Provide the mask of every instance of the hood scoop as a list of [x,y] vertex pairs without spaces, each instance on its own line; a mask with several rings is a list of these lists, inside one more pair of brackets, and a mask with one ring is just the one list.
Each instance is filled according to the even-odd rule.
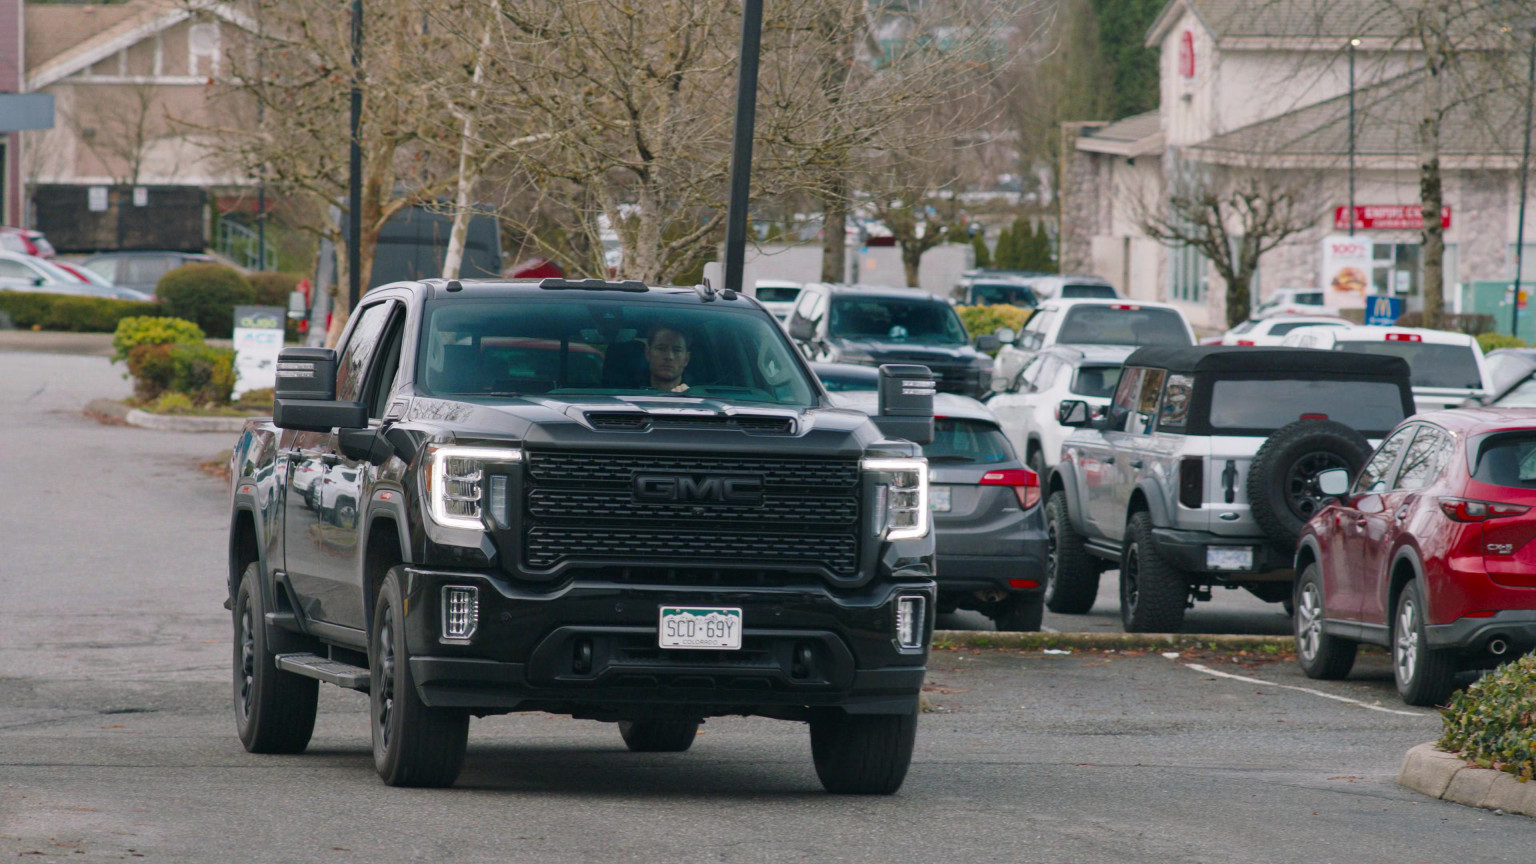
[[787,416],[748,414],[661,413],[633,411],[590,411],[585,413],[586,422],[594,429],[602,431],[644,432],[653,429],[708,429],[733,430],[756,435],[790,435],[794,433],[794,418]]

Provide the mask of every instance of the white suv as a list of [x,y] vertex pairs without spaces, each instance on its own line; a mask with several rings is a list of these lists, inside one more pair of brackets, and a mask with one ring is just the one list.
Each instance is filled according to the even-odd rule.
[[1283,344],[1287,346],[1401,357],[1408,362],[1416,409],[1420,412],[1458,407],[1464,400],[1483,396],[1492,391],[1492,386],[1480,346],[1473,337],[1461,333],[1417,328],[1372,326],[1332,327],[1302,327],[1286,335]]
[[1015,380],[1030,358],[1043,349],[1059,344],[1140,346],[1144,345],[1191,346],[1197,344],[1194,331],[1177,307],[1170,304],[1143,301],[1074,299],[1044,302],[1033,314],[1011,345],[1004,345],[996,356],[993,369],[992,390],[999,393],[1011,390]]
[[1040,352],[1032,358],[1018,377],[1016,389],[993,396],[987,403],[1016,452],[1024,455],[1025,463],[1043,479],[1060,459],[1062,441],[1075,430],[1058,422],[1057,409],[1062,400],[1077,399],[1086,403],[1095,411],[1110,404],[1125,360],[1136,348],[1128,346],[1059,345]]
[[1225,333],[1218,344],[1238,346],[1264,346],[1273,347],[1283,345],[1285,336],[1295,330],[1308,326],[1331,327],[1351,327],[1352,323],[1342,317],[1285,315],[1245,321]]

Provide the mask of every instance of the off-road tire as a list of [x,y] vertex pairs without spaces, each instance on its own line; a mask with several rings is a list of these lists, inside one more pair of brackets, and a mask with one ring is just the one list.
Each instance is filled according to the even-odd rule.
[[1316,474],[1328,468],[1344,467],[1355,477],[1372,452],[1368,441],[1358,432],[1339,422],[1322,419],[1305,419],[1290,424],[1272,433],[1254,456],[1247,475],[1246,492],[1255,522],[1265,535],[1285,548],[1293,548],[1299,534],[1324,497],[1316,487]]
[[620,733],[628,749],[633,752],[683,752],[692,747],[702,721],[698,719],[659,719],[661,720],[622,721],[618,724]]
[[1086,614],[1093,606],[1097,596],[1101,571],[1098,561],[1087,552],[1083,538],[1072,525],[1065,492],[1056,492],[1049,497],[1047,517],[1048,550],[1044,604],[1050,611],[1060,614]]
[[1393,618],[1392,637],[1392,653],[1394,676],[1399,694],[1406,704],[1426,707],[1444,704],[1455,688],[1454,679],[1458,668],[1450,652],[1429,647],[1426,639],[1425,622],[1426,608],[1417,582],[1410,581],[1403,589],[1398,598]]
[[872,715],[850,714],[834,709],[813,716],[809,723],[813,758],[817,775],[826,791],[833,794],[892,795],[901,787],[909,767],[914,746],[918,718],[916,713],[893,715]]
[[317,711],[318,681],[277,668],[274,654],[267,643],[259,563],[252,562],[244,571],[233,608],[234,643],[233,648],[233,706],[239,738],[247,751],[254,753],[302,753],[312,737]]
[[389,786],[445,787],[453,784],[461,769],[466,750],[469,715],[461,710],[428,707],[420,700],[411,672],[405,636],[403,568],[396,566],[387,573],[379,593],[369,640],[370,678],[370,717],[375,765],[380,776]]
[[996,605],[991,616],[998,631],[1005,632],[1038,632],[1043,622],[1044,602],[1040,595],[1032,595],[1012,594]]
[[1038,482],[1041,487],[1045,487],[1047,482],[1046,469],[1043,457],[1043,453],[1039,446],[1035,445],[1029,449],[1027,461],[1027,466],[1037,474]]
[[1149,513],[1143,511],[1133,514],[1128,523],[1120,573],[1121,618],[1125,631],[1133,633],[1175,633],[1181,631],[1189,594],[1189,586],[1185,575],[1166,561],[1159,552],[1152,535],[1152,521]]
[[1324,596],[1319,565],[1314,562],[1305,567],[1296,585],[1293,622],[1298,664],[1308,678],[1323,680],[1338,680],[1347,677],[1355,660],[1358,647],[1356,642],[1327,634],[1322,630],[1325,613],[1323,602]]

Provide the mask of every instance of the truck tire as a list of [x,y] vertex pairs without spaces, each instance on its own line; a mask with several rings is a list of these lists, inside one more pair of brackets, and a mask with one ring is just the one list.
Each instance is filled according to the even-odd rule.
[[1040,596],[1028,596],[1014,593],[996,605],[992,617],[998,631],[1009,632],[1038,632],[1043,622],[1044,602]]
[[1047,518],[1048,548],[1044,602],[1046,607],[1059,614],[1087,614],[1094,604],[1099,587],[1100,571],[1098,563],[1086,550],[1083,538],[1071,524],[1065,492],[1056,492],[1049,498]]
[[460,772],[466,750],[469,716],[465,711],[427,707],[419,698],[411,672],[405,634],[402,568],[396,566],[387,573],[379,594],[370,635],[370,715],[374,758],[378,773],[389,786],[444,787],[452,785]]
[[809,723],[813,757],[817,775],[826,791],[835,794],[886,795],[895,793],[901,786],[909,767],[914,746],[918,718],[916,713],[893,715],[855,715],[834,709],[814,716]]
[[1167,562],[1158,552],[1152,534],[1152,521],[1149,513],[1143,511],[1133,514],[1129,520],[1120,573],[1121,616],[1125,631],[1133,633],[1174,633],[1181,631],[1190,588],[1184,574]]
[[302,753],[312,737],[317,712],[318,680],[277,669],[275,658],[266,641],[265,608],[260,587],[260,564],[253,562],[244,571],[233,609],[234,640],[233,653],[233,705],[239,738],[247,751],[254,753]]
[[1287,548],[1293,547],[1302,528],[1320,507],[1323,496],[1316,484],[1317,474],[1332,468],[1345,468],[1354,477],[1369,457],[1371,449],[1367,440],[1356,431],[1339,422],[1323,419],[1304,419],[1283,427],[1270,435],[1254,456],[1247,475],[1246,491],[1255,522],[1263,533],[1276,543]]
[[1417,581],[1410,581],[1403,589],[1397,601],[1392,630],[1394,678],[1400,695],[1406,704],[1426,707],[1442,705],[1455,689],[1456,663],[1450,651],[1429,647],[1425,630],[1427,611]]
[[1358,647],[1358,643],[1327,634],[1323,630],[1324,611],[1323,600],[1324,596],[1319,566],[1314,561],[1304,569],[1297,583],[1295,594],[1296,598],[1293,622],[1298,664],[1308,678],[1323,680],[1336,680],[1345,678],[1353,667]]
[[621,736],[631,752],[683,752],[688,750],[694,742],[701,723],[700,719],[682,720],[662,720],[622,721],[618,724]]

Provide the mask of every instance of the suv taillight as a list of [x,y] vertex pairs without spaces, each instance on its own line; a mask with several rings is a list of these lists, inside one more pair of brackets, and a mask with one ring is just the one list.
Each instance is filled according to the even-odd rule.
[[1530,506],[1490,502],[1451,497],[1439,497],[1438,504],[1447,517],[1457,522],[1481,522],[1490,519],[1522,515],[1530,510]]
[[1000,485],[1013,487],[1021,506],[1026,510],[1038,504],[1040,499],[1039,477],[1032,469],[1006,469],[986,472],[981,479],[980,485]]
[[1179,482],[1179,501],[1182,506],[1191,509],[1199,509],[1203,506],[1204,490],[1203,465],[1205,461],[1200,457],[1185,457],[1180,461]]

